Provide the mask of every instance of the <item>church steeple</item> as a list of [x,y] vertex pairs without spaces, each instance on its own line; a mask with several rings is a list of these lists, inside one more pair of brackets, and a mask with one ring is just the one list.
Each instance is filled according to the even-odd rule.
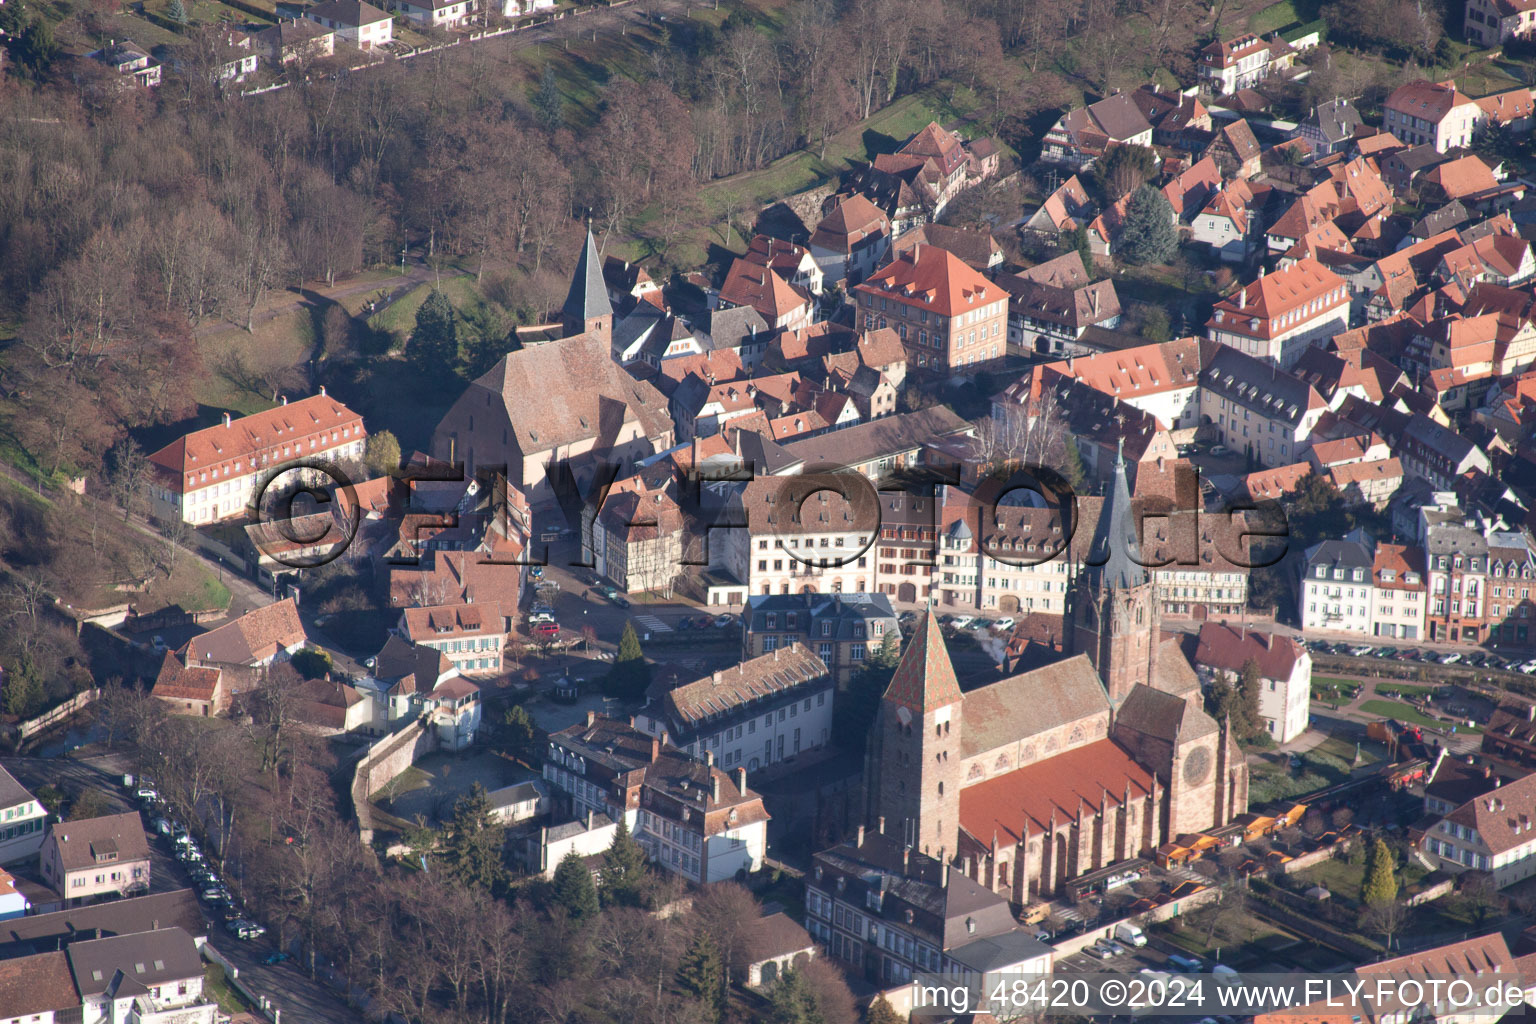
[[1112,481],[1105,499],[1087,561],[1089,573],[1097,577],[1096,584],[1117,587],[1135,587],[1146,582],[1147,574],[1140,558],[1140,549],[1126,474],[1122,438],[1118,446]]
[[1070,608],[1073,650],[1087,655],[1102,679],[1112,703],[1118,706],[1137,684],[1151,684],[1160,634],[1158,601],[1155,582],[1143,564],[1127,479],[1122,440],[1116,459],[1112,479],[1102,506],[1085,567],[1075,581]]
[[895,830],[904,843],[933,856],[958,849],[962,753],[963,697],[934,612],[930,606],[901,657],[881,702],[869,742],[865,778],[868,818],[885,821],[887,831]]
[[562,323],[565,336],[587,333],[601,333],[606,341],[611,341],[613,313],[593,235],[588,228],[583,250],[578,260],[562,310]]

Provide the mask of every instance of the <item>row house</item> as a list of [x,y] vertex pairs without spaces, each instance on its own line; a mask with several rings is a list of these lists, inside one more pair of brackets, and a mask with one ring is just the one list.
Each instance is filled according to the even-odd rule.
[[715,764],[714,752],[706,750],[699,759],[659,736],[646,733],[632,723],[588,714],[585,721],[550,735],[543,777],[555,802],[579,820],[591,815],[626,824],[653,864],[698,884],[709,884],[759,870],[765,857],[767,814],[760,795],[747,787],[747,767],[741,764],[728,772]]
[[822,271],[812,254],[805,246],[758,233],[751,240],[742,259],[771,269],[792,287],[814,295],[820,295],[823,290],[824,280]]
[[1249,32],[1230,40],[1211,43],[1201,51],[1199,59],[1199,76],[1202,84],[1207,86],[1218,96],[1228,95],[1253,86],[1293,66],[1296,58],[1296,50],[1277,36],[1267,40]]
[[1450,489],[1467,473],[1479,470],[1486,473],[1491,471],[1491,464],[1487,454],[1473,442],[1454,430],[1421,413],[1415,413],[1410,419],[1399,442],[1398,454],[1406,474],[1426,481],[1437,490]]
[[1501,521],[1489,522],[1478,517],[1462,517],[1461,511],[1454,507],[1427,507],[1420,512],[1428,574],[1426,638],[1446,642],[1527,644],[1532,633],[1533,606],[1531,592],[1536,573],[1536,554],[1529,531],[1507,529]]
[[760,477],[743,485],[731,498],[731,521],[746,524],[746,528],[716,531],[709,548],[712,565],[730,574],[750,594],[837,593],[862,593],[874,590],[875,568],[870,548],[880,525],[879,498],[871,488],[851,487],[847,497],[823,488],[814,492],[797,477]]
[[686,571],[684,560],[684,516],[668,486],[655,489],[626,490],[611,494],[596,519],[592,532],[593,552],[597,573],[626,593],[668,591],[679,574]]
[[1419,548],[1396,544],[1378,543],[1373,554],[1372,575],[1373,585],[1370,626],[1370,636],[1415,641],[1422,638],[1425,630],[1427,589],[1424,551]]
[[659,698],[654,697],[634,716],[634,728],[674,746],[701,760],[710,756],[722,769],[745,765],[749,772],[790,760],[807,751],[824,747],[830,742],[837,686],[827,665],[810,648],[791,639],[783,645],[698,680],[675,687]]
[[814,310],[814,299],[809,292],[790,283],[768,262],[759,263],[744,257],[734,260],[716,296],[715,305],[724,308],[750,306],[761,315],[771,329],[800,330],[810,324]]
[[1008,293],[949,252],[931,245],[919,245],[891,262],[853,289],[860,325],[866,331],[889,327],[895,330],[908,350],[908,366],[928,374],[951,376],[983,370],[999,363],[1007,354]]
[[1253,357],[1287,368],[1294,366],[1309,345],[1347,330],[1350,305],[1349,289],[1341,278],[1313,259],[1303,258],[1286,268],[1267,274],[1216,304],[1211,320],[1207,322],[1207,337]]
[[1358,530],[1340,539],[1323,541],[1304,551],[1299,599],[1299,616],[1303,631],[1317,630],[1354,633],[1363,636],[1373,635],[1372,623],[1374,544],[1369,536]]
[[1478,128],[1484,124],[1506,124],[1516,131],[1529,130],[1532,112],[1529,91],[1523,88],[1474,100],[1460,92],[1454,80],[1435,82],[1418,80],[1399,87],[1390,94],[1384,105],[1384,129],[1408,145],[1429,145],[1442,154],[1453,147],[1469,147]]
[[1311,656],[1303,645],[1293,638],[1269,632],[1251,631],[1216,623],[1207,623],[1201,628],[1194,662],[1203,682],[1220,675],[1232,686],[1238,684],[1250,663],[1257,665],[1259,678],[1258,711],[1270,738],[1278,745],[1290,742],[1307,730],[1309,720],[1312,668]]
[[[318,395],[290,403],[284,396],[277,407],[234,420],[227,412],[220,425],[189,433],[149,456],[155,475],[149,487],[153,517],[202,524],[245,515],[268,481],[279,480],[286,465],[304,460],[360,460],[364,454],[365,432],[361,417],[325,393],[323,386]],[[298,468],[291,474],[315,484],[329,480],[316,469]]]
[[751,595],[743,612],[743,658],[757,658],[797,643],[815,654],[828,669],[838,687],[846,687],[863,667],[866,660],[890,641],[899,647],[901,640],[898,619],[886,593],[846,593],[827,595]]

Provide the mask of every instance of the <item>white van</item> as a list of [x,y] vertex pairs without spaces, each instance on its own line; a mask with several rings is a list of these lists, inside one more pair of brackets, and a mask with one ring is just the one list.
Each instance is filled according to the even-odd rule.
[[1116,925],[1114,932],[1114,938],[1135,947],[1143,947],[1147,945],[1147,938],[1143,931],[1135,924],[1128,922],[1122,922]]

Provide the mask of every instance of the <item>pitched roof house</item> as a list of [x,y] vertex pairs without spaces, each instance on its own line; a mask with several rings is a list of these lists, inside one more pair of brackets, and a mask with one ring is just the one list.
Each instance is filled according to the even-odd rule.
[[718,293],[719,304],[726,306],[750,306],[758,312],[771,328],[797,330],[809,324],[814,304],[812,297],[805,291],[791,284],[771,266],[740,258],[734,260]]
[[55,823],[50,826],[39,854],[42,878],[72,906],[96,896],[108,894],[123,895],[149,888],[151,873],[150,853],[140,817],[136,811],[119,814]]
[[296,651],[306,643],[306,634],[292,597],[253,610],[234,620],[189,640],[182,650],[187,664],[262,667]]
[[840,199],[816,226],[809,240],[809,246],[813,257],[821,268],[824,281],[830,285],[859,283],[879,263],[890,243],[891,223],[887,214],[862,194],[854,193]]
[[1129,144],[1151,146],[1154,128],[1128,94],[1115,94],[1087,106],[1073,109],[1066,114],[1047,132],[1042,144],[1042,159],[1067,165],[1076,170],[1086,170],[1113,145]]
[[393,22],[388,14],[363,0],[326,0],[304,11],[304,17],[334,31],[338,38],[349,42],[363,50],[369,50],[387,45],[392,41]]

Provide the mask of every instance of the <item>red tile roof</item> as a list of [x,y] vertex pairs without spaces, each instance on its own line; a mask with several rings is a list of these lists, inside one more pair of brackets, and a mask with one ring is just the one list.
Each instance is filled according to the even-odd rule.
[[[1279,318],[1302,309],[1315,299],[1321,302],[1320,311],[1350,304],[1348,290],[1343,279],[1311,258],[1303,258],[1290,266],[1265,275],[1217,304],[1212,322],[1222,330],[1268,339],[1285,332],[1291,325],[1277,324]],[[1254,327],[1248,322],[1258,320]]]
[[256,460],[266,455],[273,463],[322,453],[336,446],[353,443],[363,436],[362,418],[335,399],[321,394],[187,434],[148,457],[150,462],[161,468],[163,476],[177,492],[187,489],[190,473],[219,467],[221,472],[252,473]]
[[722,301],[741,306],[752,306],[771,323],[809,304],[809,296],[792,285],[772,269],[738,257],[733,264],[719,292]]
[[1003,290],[948,251],[929,245],[922,245],[876,272],[855,289],[872,295],[891,297],[906,304],[920,307],[946,317],[958,316],[1005,296]]
[[962,790],[960,800],[960,827],[982,846],[989,846],[995,834],[1001,844],[1014,845],[1028,833],[1037,835],[1053,825],[1075,820],[1080,812],[1091,815],[1121,804],[1129,787],[1132,801],[1152,793],[1154,777],[1126,750],[1110,739],[1103,739],[1058,754]]

